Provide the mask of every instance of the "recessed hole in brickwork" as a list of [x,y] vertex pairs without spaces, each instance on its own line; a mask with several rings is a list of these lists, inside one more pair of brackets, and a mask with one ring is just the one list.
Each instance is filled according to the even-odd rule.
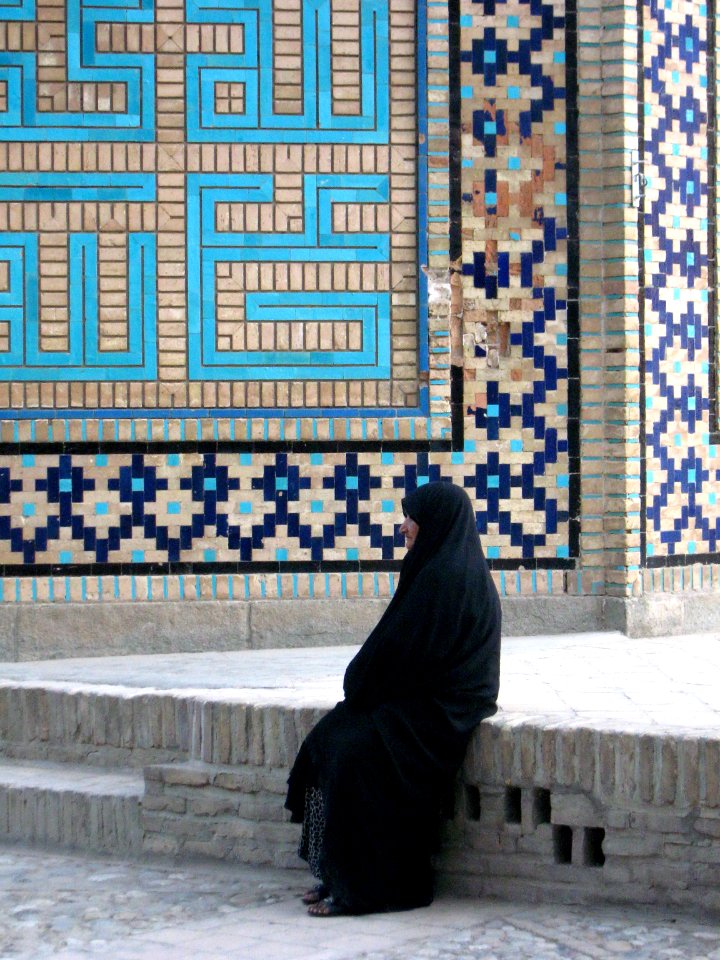
[[603,843],[605,836],[605,830],[602,828],[585,828],[583,835],[583,861],[584,865],[598,867],[603,867],[605,860],[605,856],[603,850]]
[[509,824],[517,824],[521,823],[521,787],[507,786],[505,792],[505,822]]
[[551,819],[551,795],[550,790],[542,788],[537,788],[533,790],[533,821],[535,826],[542,824],[550,823]]
[[557,864],[570,864],[572,861],[572,853],[573,837],[571,827],[566,825],[556,825],[553,829],[553,843],[554,859]]
[[481,805],[480,792],[478,787],[470,784],[465,784],[464,790],[465,806],[465,811],[467,819],[475,821],[479,821],[481,814]]

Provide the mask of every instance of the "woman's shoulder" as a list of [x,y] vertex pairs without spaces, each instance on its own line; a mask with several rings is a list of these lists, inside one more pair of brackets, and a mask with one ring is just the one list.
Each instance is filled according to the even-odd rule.
[[450,592],[465,589],[468,580],[473,576],[462,563],[456,560],[445,560],[433,559],[424,566],[418,573],[413,586],[424,591],[442,589]]

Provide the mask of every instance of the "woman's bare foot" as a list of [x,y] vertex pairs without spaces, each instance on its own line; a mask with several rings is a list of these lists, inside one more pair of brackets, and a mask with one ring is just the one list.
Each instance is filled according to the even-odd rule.
[[322,883],[318,883],[317,885],[307,890],[301,897],[303,903],[310,905],[316,904],[325,898],[329,893],[328,888]]
[[342,903],[332,896],[327,896],[308,908],[309,915],[317,917],[329,917],[342,915],[346,915],[350,912]]

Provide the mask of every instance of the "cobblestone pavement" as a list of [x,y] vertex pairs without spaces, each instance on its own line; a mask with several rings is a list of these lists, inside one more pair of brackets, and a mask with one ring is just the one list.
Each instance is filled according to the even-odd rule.
[[0,960],[39,960],[43,958],[125,960],[364,960],[600,960],[720,960],[720,918],[703,918],[668,910],[526,904],[506,901],[440,898],[429,908],[412,912],[325,920],[308,917],[297,897],[308,881],[303,873],[217,863],[135,862],[81,854],[42,851],[4,845],[0,849]]

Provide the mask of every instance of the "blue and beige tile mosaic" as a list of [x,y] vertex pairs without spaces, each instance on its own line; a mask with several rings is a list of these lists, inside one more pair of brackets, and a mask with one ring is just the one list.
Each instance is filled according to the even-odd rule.
[[574,499],[570,486],[577,480],[577,451],[569,448],[570,425],[577,416],[577,382],[570,379],[571,354],[577,350],[577,302],[573,303],[574,317],[569,317],[569,294],[578,280],[569,275],[568,218],[568,155],[566,59],[568,41],[564,8],[534,0],[487,0],[465,7],[461,76],[463,103],[463,263],[466,322],[469,336],[479,341],[466,361],[468,408],[487,454],[487,481],[482,479],[477,493],[488,509],[488,530],[505,545],[508,534],[512,540],[518,503],[533,500],[536,518],[522,523],[526,551],[535,535],[538,547],[560,536],[556,549],[568,556],[574,551],[571,521]]
[[[532,0],[488,0],[463,5],[458,50],[450,42],[456,24],[442,0],[356,0],[338,5],[325,0],[240,0],[222,9],[200,0],[113,5],[68,4],[66,23],[47,16],[41,1],[0,7],[0,36],[12,109],[0,119],[0,329],[0,406],[5,411],[0,486],[0,554],[7,600],[209,596],[390,591],[403,550],[397,530],[402,495],[420,483],[443,477],[464,485],[475,502],[479,528],[503,593],[582,591],[569,572],[577,556],[578,455],[570,426],[577,423],[576,298],[569,244],[567,43],[564,8]],[[427,310],[427,281],[419,266],[445,271],[461,238],[466,352],[460,369],[448,306]],[[60,83],[40,54],[48,45],[61,52],[68,82]],[[460,111],[462,159],[449,153],[451,111]],[[22,60],[25,101],[11,97]],[[460,173],[460,210],[450,195]],[[131,83],[113,66],[120,56]]]
[[710,328],[714,325],[716,271],[708,256],[710,233],[716,230],[716,211],[710,208],[708,168],[717,158],[709,156],[709,112],[717,92],[708,90],[709,60],[713,60],[714,22],[708,19],[708,7],[699,1],[675,4],[650,0],[644,4],[644,172],[648,179],[644,212],[644,292],[646,492],[647,496],[646,555],[650,564],[672,558],[692,559],[719,552],[720,522],[717,500],[720,460],[711,431],[712,373],[718,357],[712,356]]
[[[65,567],[72,572],[84,567],[99,572],[128,565],[149,570],[189,563],[222,565],[233,569],[239,564],[269,564],[280,569],[299,563],[309,569],[337,561],[356,568],[361,562],[398,561],[405,551],[397,529],[401,519],[401,500],[407,491],[431,480],[452,479],[463,484],[478,504],[477,519],[490,559],[514,558],[530,562],[544,560],[561,567],[569,557],[568,544],[560,541],[559,531],[567,528],[567,476],[556,475],[557,492],[528,483],[524,490],[494,453],[479,464],[475,444],[468,441],[465,452],[435,455],[413,451],[282,453],[30,454],[11,459],[11,466],[0,466],[0,554],[7,570]],[[507,504],[524,496],[538,519],[534,525],[524,525],[521,511],[512,512]],[[501,555],[499,541],[508,545]]]
[[[186,418],[238,417],[335,414],[449,416],[449,374],[435,330],[429,330],[420,266],[441,255],[429,249],[428,232],[448,232],[447,106],[427,103],[428,87],[448,89],[447,6],[404,0],[357,0],[339,5],[328,0],[235,0],[220,6],[198,0],[109,0],[101,6],[75,0],[64,8],[30,1],[0,4],[0,82],[8,107],[0,113],[0,257],[6,276],[0,316],[0,410],[9,420],[44,414],[48,419]],[[445,165],[444,184],[434,181],[432,207],[428,203],[428,160],[434,169]],[[430,370],[441,401],[431,402],[427,382]]]
[[[0,562],[7,574],[4,599],[131,595],[215,595],[212,591],[389,590],[402,550],[395,530],[402,493],[429,478],[448,477],[464,485],[473,498],[488,555],[496,565],[536,566],[507,590],[582,590],[567,572],[538,586],[539,566],[571,567],[578,555],[578,297],[572,216],[576,200],[573,6],[534,0],[426,0],[285,0],[239,0],[221,9],[204,1],[68,2],[61,21],[55,5],[25,0],[0,5],[0,399],[3,457],[0,466]],[[644,204],[644,558],[649,565],[703,557],[718,551],[717,354],[717,268],[708,242],[716,228],[716,164],[713,8],[697,0],[646,0],[642,5]],[[452,256],[462,263],[464,356],[461,370],[450,310],[426,309],[428,286],[420,265],[445,271]],[[290,570],[273,585],[233,568]],[[460,116],[459,153],[450,151],[450,119]],[[653,574],[644,589],[668,588]]]

